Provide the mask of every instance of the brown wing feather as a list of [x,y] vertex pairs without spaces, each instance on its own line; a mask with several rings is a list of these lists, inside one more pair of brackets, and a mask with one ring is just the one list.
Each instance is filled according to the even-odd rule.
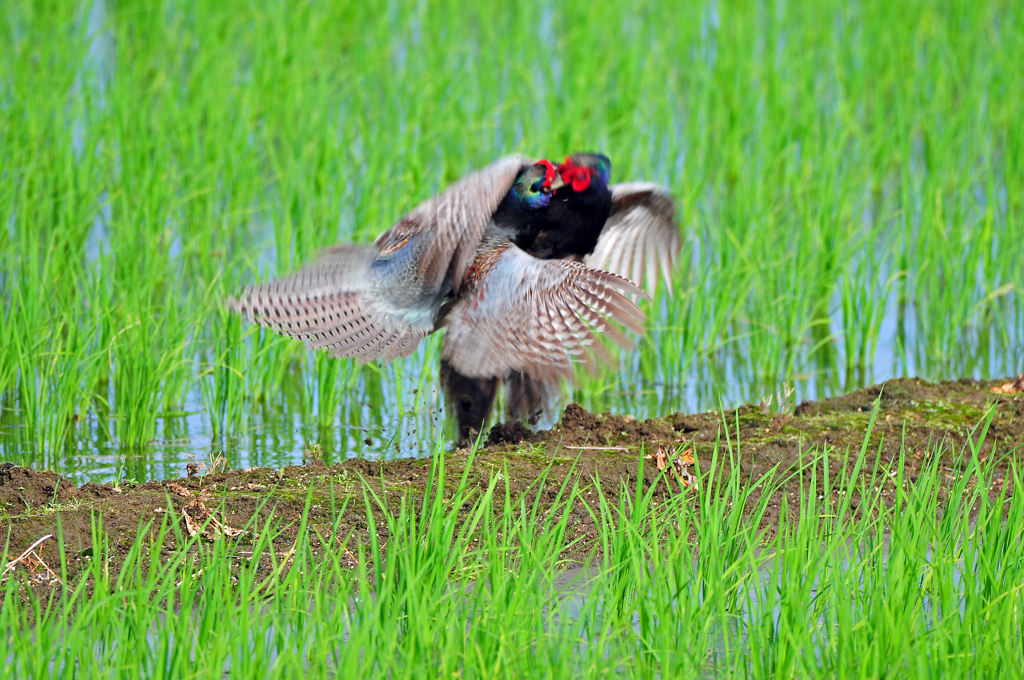
[[312,349],[323,349],[335,356],[368,360],[383,358],[390,359],[411,354],[425,335],[424,331],[396,326],[364,302],[363,295],[370,283],[369,267],[377,253],[377,248],[372,246],[341,245],[331,248],[316,262],[294,273],[268,283],[251,285],[236,299],[228,300],[228,306],[246,316],[249,320],[279,333],[305,341]]
[[591,269],[580,263],[561,260],[537,260],[506,241],[481,254],[467,273],[467,288],[447,316],[447,330],[442,357],[461,373],[472,378],[502,377],[513,371],[520,371],[541,382],[554,382],[563,377],[571,377],[574,363],[591,364],[596,358],[607,360],[608,355],[599,338],[602,334],[618,344],[629,345],[629,340],[614,323],[643,334],[644,315],[623,293],[646,297],[643,291],[628,281],[610,273]]
[[[528,164],[521,156],[509,156],[458,180],[441,193],[419,205],[377,238],[373,246],[338,245],[328,251],[319,261],[278,280],[248,287],[239,298],[228,303],[253,321],[277,332],[305,341],[313,349],[323,349],[336,356],[371,360],[379,358],[390,359],[411,354],[422,339],[431,332],[430,304],[439,305],[443,297],[442,285],[450,269],[454,269],[454,281],[458,282],[480,243],[486,225],[518,175]],[[369,268],[376,259],[398,255],[404,246],[420,236],[408,270],[374,278]],[[411,323],[409,318],[426,315],[427,319]],[[405,280],[407,274],[418,280]]]
[[612,210],[593,253],[583,260],[590,267],[609,271],[631,280],[653,295],[658,283],[658,270],[664,276],[670,295],[672,289],[671,278],[682,244],[675,218],[675,205],[673,199],[659,186],[653,183],[637,182],[612,185]]
[[514,155],[502,158],[483,168],[466,175],[452,184],[440,194],[422,203],[404,216],[395,226],[380,235],[375,242],[382,252],[399,247],[414,235],[423,232],[432,232],[432,237],[419,262],[419,271],[424,280],[436,290],[440,288],[450,266],[453,266],[453,279],[456,294],[465,270],[474,257],[488,222],[521,171],[529,165],[523,156]]

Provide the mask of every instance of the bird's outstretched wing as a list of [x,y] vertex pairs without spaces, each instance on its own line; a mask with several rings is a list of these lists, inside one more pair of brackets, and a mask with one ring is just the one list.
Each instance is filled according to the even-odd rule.
[[422,339],[434,331],[435,316],[453,289],[457,292],[464,271],[479,246],[487,223],[527,162],[520,156],[508,156],[461,178],[440,194],[414,208],[369,246],[341,245],[331,248],[318,261],[276,281],[249,286],[239,298],[229,301],[229,305],[255,322],[277,332],[305,341],[310,348],[326,350],[335,356],[371,360],[381,358],[389,360],[412,353]]
[[659,269],[664,277],[670,294],[672,289],[671,277],[681,248],[681,238],[675,220],[675,204],[670,195],[657,184],[642,182],[613,184],[611,212],[593,253],[584,258],[584,263],[591,267],[608,271],[629,279],[653,296],[657,286]]
[[519,174],[528,167],[528,161],[522,156],[515,155],[502,158],[457,180],[441,193],[419,205],[404,216],[392,227],[374,241],[383,256],[402,248],[414,238],[422,238],[416,256],[419,277],[434,290],[440,290],[451,267],[454,291],[457,295],[465,270],[475,255],[487,224]]
[[335,356],[371,360],[378,358],[392,359],[412,353],[418,344],[430,331],[425,329],[416,329],[400,323],[366,303],[364,296],[374,284],[370,269],[378,251],[374,246],[340,245],[331,248],[316,262],[278,280],[250,286],[237,298],[227,301],[230,307],[246,316],[249,320],[281,334],[305,341],[312,349],[323,349]]
[[464,291],[447,315],[447,332],[441,356],[460,373],[471,378],[503,377],[511,372],[520,371],[539,381],[548,382],[571,376],[574,363],[590,363],[595,357],[607,360],[608,355],[598,336],[604,336],[624,346],[632,344],[618,325],[642,335],[644,315],[623,293],[644,296],[643,291],[628,281],[613,274],[589,268],[581,263],[562,260],[537,260],[505,240],[483,250],[467,271]]

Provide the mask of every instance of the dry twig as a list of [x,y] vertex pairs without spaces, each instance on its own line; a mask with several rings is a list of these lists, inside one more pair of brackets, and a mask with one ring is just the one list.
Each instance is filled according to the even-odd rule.
[[47,534],[34,542],[18,557],[8,562],[3,571],[1,582],[5,581],[19,564],[27,568],[30,573],[30,581],[46,585],[61,584],[61,580],[58,576],[45,562],[36,550],[46,540],[52,538],[53,534]]

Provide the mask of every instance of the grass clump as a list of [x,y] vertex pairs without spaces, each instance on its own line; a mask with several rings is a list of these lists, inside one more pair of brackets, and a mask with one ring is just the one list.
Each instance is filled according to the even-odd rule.
[[[310,522],[310,495],[300,518],[255,518],[234,538],[189,537],[170,509],[158,523],[145,523],[119,569],[111,569],[101,518],[96,518],[88,558],[60,553],[60,584],[43,590],[21,569],[5,575],[0,610],[7,673],[21,678],[72,672],[108,677],[283,677],[296,672],[315,677],[529,676],[732,677],[930,677],[963,674],[1016,678],[1022,649],[1019,628],[1023,555],[1018,533],[1024,521],[1024,502],[1008,490],[1022,482],[1015,464],[1001,489],[992,486],[992,464],[981,457],[988,425],[982,422],[961,454],[961,471],[949,486],[939,447],[912,483],[897,471],[862,477],[859,472],[878,462],[866,436],[860,451],[846,455],[851,471],[829,475],[831,450],[809,451],[799,495],[784,499],[779,523],[764,523],[768,506],[785,481],[776,469],[748,479],[733,465],[725,475],[720,459],[739,455],[731,444],[719,447],[696,487],[666,496],[642,481],[610,503],[599,479],[550,485],[543,476],[525,493],[513,498],[495,471],[484,489],[474,492],[466,474],[452,480],[439,453],[422,498],[364,485],[361,497],[331,504],[330,524]],[[566,526],[580,510],[595,518],[594,552],[582,567],[565,571]],[[341,519],[351,502],[362,503],[365,526],[348,532]],[[79,577],[68,578],[67,563],[77,558],[89,561]],[[895,489],[895,503],[882,500]]]

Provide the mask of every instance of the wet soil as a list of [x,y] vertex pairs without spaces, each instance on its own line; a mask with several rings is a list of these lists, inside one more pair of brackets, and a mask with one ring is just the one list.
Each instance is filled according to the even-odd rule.
[[[899,379],[834,398],[799,404],[789,414],[751,405],[724,412],[681,414],[641,421],[628,416],[590,413],[574,404],[565,409],[561,422],[549,431],[533,432],[517,424],[493,428],[486,446],[472,457],[465,448],[445,456],[449,489],[468,470],[468,485],[481,490],[500,472],[497,497],[535,494],[539,477],[547,472],[547,484],[540,490],[541,504],[553,502],[558,488],[567,478],[586,488],[599,479],[603,493],[616,505],[621,489],[654,488],[657,496],[691,492],[658,472],[655,459],[643,459],[661,448],[671,455],[691,448],[694,462],[688,468],[696,484],[705,484],[715,456],[715,470],[727,477],[735,465],[750,483],[773,468],[784,483],[773,490],[768,513],[759,522],[770,532],[783,513],[794,513],[794,498],[810,478],[809,451],[827,449],[830,475],[850,473],[863,445],[876,399],[880,410],[867,445],[869,462],[858,473],[868,482],[902,461],[904,475],[912,484],[920,467],[942,447],[942,465],[951,485],[971,431],[993,410],[980,458],[994,462],[993,488],[1008,486],[1007,471],[1024,449],[1024,394],[997,394],[991,390],[1010,381],[963,380],[934,384],[916,379]],[[362,490],[369,488],[391,503],[408,494],[415,504],[423,498],[432,463],[430,459],[375,461],[353,459],[329,467],[319,460],[283,469],[256,468],[122,486],[89,484],[77,487],[49,471],[38,472],[5,463],[0,465],[0,528],[4,528],[8,560],[46,534],[57,534],[58,520],[70,575],[83,568],[92,551],[95,519],[99,517],[113,568],[117,566],[142,530],[155,538],[161,522],[172,522],[180,531],[167,533],[165,548],[171,551],[194,519],[216,518],[206,534],[211,541],[247,526],[263,527],[269,518],[281,522],[274,549],[284,552],[295,542],[307,498],[311,499],[309,523],[323,536],[357,543],[368,536]],[[572,507],[567,542],[580,539],[565,556],[582,560],[589,554],[598,531],[586,507]],[[52,564],[58,563],[58,542],[52,538],[38,547],[38,556]],[[893,501],[896,488],[882,485],[882,500]],[[347,498],[352,500],[339,516],[338,510]],[[584,491],[582,503],[597,497]]]

